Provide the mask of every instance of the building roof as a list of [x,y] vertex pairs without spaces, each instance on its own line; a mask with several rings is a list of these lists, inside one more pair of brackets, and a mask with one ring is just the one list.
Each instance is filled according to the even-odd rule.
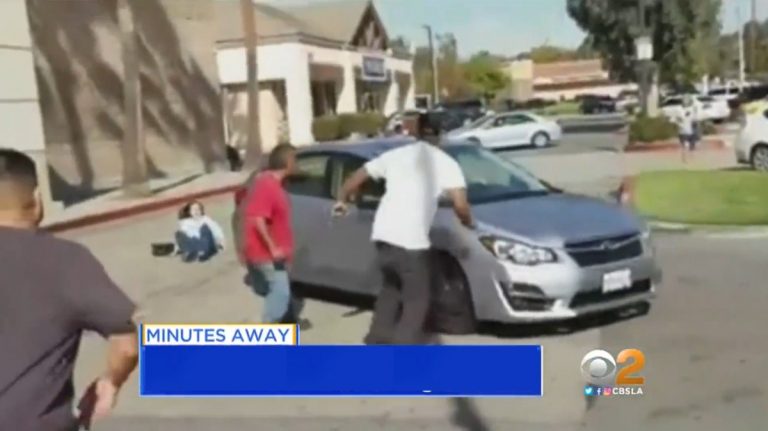
[[568,61],[540,64],[534,64],[534,79],[539,80],[553,82],[583,81],[585,80],[606,79],[608,74],[603,69],[601,60],[597,59],[593,60],[584,60]]
[[[312,3],[304,6],[280,7],[268,4],[254,2],[256,21],[256,31],[261,43],[276,39],[307,37],[343,44],[351,42],[357,33],[365,15],[369,8],[374,8],[374,15],[378,18],[371,0],[336,0],[336,1]],[[240,2],[233,0],[219,0],[217,4],[218,33],[217,42],[238,42],[243,40],[241,9]]]

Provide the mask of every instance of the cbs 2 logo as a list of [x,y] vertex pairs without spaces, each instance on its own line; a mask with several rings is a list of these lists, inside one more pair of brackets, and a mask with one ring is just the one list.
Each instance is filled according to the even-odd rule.
[[[643,385],[645,381],[644,377],[635,375],[641,371],[645,366],[645,356],[639,349],[626,349],[619,352],[615,359],[611,354],[603,350],[594,350],[587,353],[583,358],[581,364],[581,372],[586,381],[590,384],[602,386],[608,386],[614,384],[617,386],[630,386]],[[620,367],[616,364],[623,365]]]

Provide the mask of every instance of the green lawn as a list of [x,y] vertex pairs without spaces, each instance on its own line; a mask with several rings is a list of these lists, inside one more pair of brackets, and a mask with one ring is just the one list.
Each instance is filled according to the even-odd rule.
[[568,102],[561,102],[555,105],[540,109],[536,110],[535,112],[540,115],[547,116],[570,115],[580,114],[580,103],[573,101]]
[[655,220],[682,223],[710,225],[768,225],[768,174],[750,171],[670,171],[643,173],[636,177],[634,187],[634,203],[639,212]]

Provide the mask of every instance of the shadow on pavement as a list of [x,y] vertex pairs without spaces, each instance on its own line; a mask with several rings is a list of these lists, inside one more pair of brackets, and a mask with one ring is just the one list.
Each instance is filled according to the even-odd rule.
[[521,324],[508,324],[486,323],[480,325],[479,333],[483,335],[495,336],[501,338],[526,338],[568,335],[629,320],[646,315],[650,310],[650,302],[639,302],[614,311],[592,315],[556,322]]

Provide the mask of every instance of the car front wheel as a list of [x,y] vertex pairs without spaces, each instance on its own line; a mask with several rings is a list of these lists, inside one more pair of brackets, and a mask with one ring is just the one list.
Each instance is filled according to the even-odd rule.
[[753,149],[751,159],[751,164],[754,169],[759,171],[768,172],[768,145],[764,144],[760,144]]
[[435,252],[434,259],[435,292],[433,302],[433,308],[429,326],[431,330],[439,333],[457,335],[474,334],[477,330],[477,325],[472,298],[468,281],[458,261],[452,256],[445,252]]

